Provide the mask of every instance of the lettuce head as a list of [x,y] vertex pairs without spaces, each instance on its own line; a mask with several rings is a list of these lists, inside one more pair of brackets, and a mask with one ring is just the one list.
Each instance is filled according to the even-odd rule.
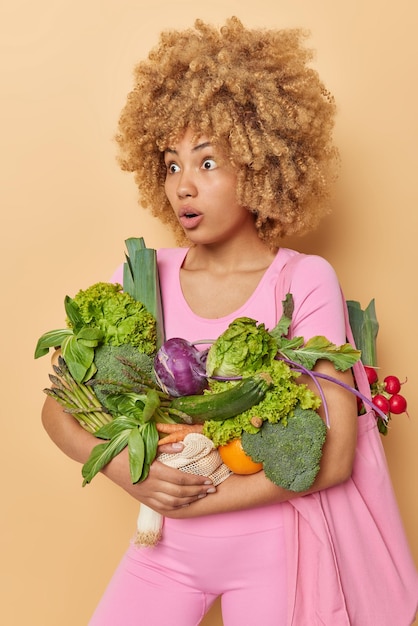
[[264,324],[257,324],[256,320],[245,317],[235,319],[212,345],[209,350],[206,365],[206,372],[208,376],[216,376],[229,377],[241,375],[250,375],[268,366],[274,358],[277,352],[277,343],[265,328]]

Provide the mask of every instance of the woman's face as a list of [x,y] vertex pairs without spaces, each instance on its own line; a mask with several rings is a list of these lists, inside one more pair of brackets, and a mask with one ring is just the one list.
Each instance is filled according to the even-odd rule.
[[255,230],[253,215],[238,203],[236,195],[236,183],[237,179],[235,170],[204,135],[193,141],[193,132],[189,129],[175,145],[168,148],[164,154],[166,169],[165,192],[179,222],[189,240],[196,244],[205,244],[220,243],[234,237],[245,229]]

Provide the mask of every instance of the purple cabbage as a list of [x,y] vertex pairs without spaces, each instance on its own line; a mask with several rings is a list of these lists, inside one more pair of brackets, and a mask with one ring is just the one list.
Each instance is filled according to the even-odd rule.
[[205,366],[207,355],[207,350],[200,351],[191,343],[181,338],[173,338],[166,341],[157,352],[154,361],[154,370],[157,381],[163,390],[170,395],[176,397],[188,395],[197,395],[203,393],[203,390],[207,388],[208,384],[206,376]]

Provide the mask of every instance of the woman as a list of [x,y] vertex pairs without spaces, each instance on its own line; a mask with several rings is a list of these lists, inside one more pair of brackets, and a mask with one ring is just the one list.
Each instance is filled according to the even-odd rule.
[[[336,105],[309,64],[311,53],[302,47],[300,30],[249,30],[233,17],[219,30],[198,20],[193,29],[163,33],[158,46],[136,67],[135,84],[121,116],[118,137],[122,168],[135,173],[142,204],[174,229],[184,247],[158,252],[166,337],[215,338],[238,316],[252,317],[272,329],[280,315],[283,296],[291,291],[295,302],[291,333],[306,338],[321,334],[338,345],[345,343],[347,331],[344,302],[335,272],[324,259],[279,247],[281,237],[312,230],[329,206],[330,189],[339,162],[331,136]],[[145,482],[131,485],[126,451],[107,464],[102,472],[136,499],[166,516],[163,539],[153,550],[130,547],[90,622],[91,626],[147,624],[197,626],[217,596],[221,595],[224,626],[300,624],[406,626],[414,620],[418,595],[418,583],[392,493],[373,413],[358,419],[354,395],[331,383],[323,386],[330,415],[330,425],[318,476],[308,493],[289,492],[271,483],[262,472],[249,476],[233,475],[216,487],[204,477],[186,474],[155,461]],[[47,399],[43,412],[43,424],[54,442],[68,455],[83,464],[97,441],[51,400]],[[316,369],[353,385],[351,372],[336,372],[329,362],[318,362]],[[392,597],[375,582],[380,567],[390,586]],[[381,484],[378,502],[373,496],[378,480]],[[178,447],[165,446],[163,452],[176,452]],[[374,467],[366,466],[369,457],[374,459]]]

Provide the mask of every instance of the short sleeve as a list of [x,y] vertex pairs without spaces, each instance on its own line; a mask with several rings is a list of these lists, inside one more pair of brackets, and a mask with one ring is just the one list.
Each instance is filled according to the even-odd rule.
[[286,285],[287,292],[292,293],[295,305],[290,332],[292,336],[302,336],[306,340],[316,335],[322,335],[338,346],[346,342],[345,318],[344,313],[344,302],[338,278],[331,264],[320,256],[297,254],[287,265],[286,270],[288,274]]

